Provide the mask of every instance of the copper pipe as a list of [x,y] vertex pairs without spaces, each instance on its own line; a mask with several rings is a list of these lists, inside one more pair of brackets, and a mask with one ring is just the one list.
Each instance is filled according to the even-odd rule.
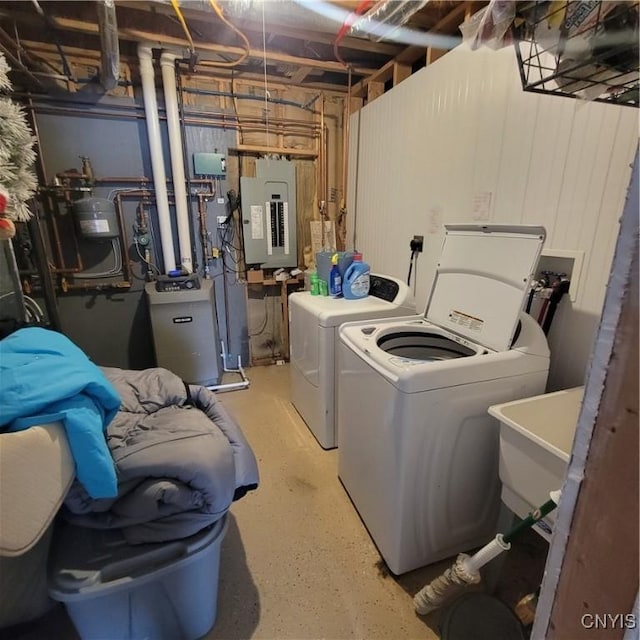
[[53,200],[51,201],[55,210],[54,215],[49,216],[49,222],[54,238],[56,249],[58,261],[58,267],[62,269],[66,269],[60,236],[56,220],[56,215],[55,215],[58,211],[57,203]]
[[56,177],[64,179],[81,179],[89,181],[90,177],[86,174],[82,173],[72,170],[63,172],[56,173]]
[[352,77],[351,74],[351,67],[348,68],[348,91],[346,101],[344,105],[343,115],[342,138],[343,145],[342,154],[342,175],[340,213],[344,213],[346,210],[347,186],[348,162],[348,152],[350,128],[351,88]]
[[[67,115],[90,118],[103,117],[113,119],[129,120],[132,119],[144,119],[143,114],[122,114],[110,112],[88,111],[63,109],[55,107],[46,108],[37,108],[39,114]],[[191,118],[186,118],[185,121],[188,124],[240,130],[241,126],[243,130],[261,132],[265,132],[265,127],[259,119],[255,119],[255,124],[251,124],[235,122],[235,123],[222,120]],[[295,135],[302,137],[317,137],[318,133],[315,127],[309,126],[299,131],[295,131]],[[294,134],[293,127],[298,126],[302,127],[303,125],[289,125],[289,133]],[[313,132],[308,130],[314,128]],[[166,119],[161,117],[161,120]]]
[[325,125],[324,139],[323,156],[324,171],[323,169],[324,179],[323,196],[325,203],[325,207],[328,207],[329,195],[329,175],[328,156],[329,142],[328,129]]
[[121,193],[117,193],[114,199],[115,206],[118,217],[118,222],[120,229],[121,240],[120,245],[122,260],[123,278],[124,276],[125,281],[131,283],[132,274],[130,261],[128,254],[128,249],[129,245],[126,230],[122,208]]
[[83,271],[84,269],[79,251],[79,247],[77,243],[77,238],[75,232],[73,235],[76,247],[76,267],[67,267],[65,262],[61,239],[57,219],[60,214],[58,204],[54,197],[48,196],[49,200],[52,205],[53,215],[49,216],[49,220],[53,234],[55,242],[58,261],[58,266],[53,268],[49,267],[51,273],[77,273]]
[[[191,124],[208,124],[225,128],[238,128],[240,124],[239,120],[242,119],[242,128],[251,122],[255,125],[264,124],[264,118],[250,115],[242,115],[229,120],[230,116],[213,112],[203,112],[201,113],[191,113],[185,117],[185,122]],[[29,105],[26,109],[32,109],[40,113],[64,114],[90,117],[103,116],[116,119],[144,119],[145,115],[141,113],[117,113],[114,108],[121,108],[121,104],[110,108],[114,111],[104,110],[93,110],[89,111],[70,107],[48,106],[34,106]],[[310,121],[288,118],[276,118],[269,124],[286,126],[290,128],[299,127],[303,129],[319,129],[318,124]],[[160,116],[160,120],[166,120],[166,116]],[[325,119],[334,117],[325,115]],[[133,111],[134,107],[126,109]]]
[[325,103],[324,98],[324,94],[322,94],[320,104],[320,128],[319,151],[319,156],[318,160],[319,168],[319,177],[318,192],[319,207],[321,218],[325,217],[326,200],[324,198],[324,150],[324,132],[325,128],[324,121],[324,109]]
[[[126,184],[147,184],[154,181],[150,178],[145,176],[135,177],[128,177],[130,176],[122,177],[117,176],[115,177],[103,177],[94,179],[95,184],[115,184],[119,183]],[[210,186],[210,192],[215,192],[215,187],[214,180],[203,178],[202,179],[196,178],[192,178],[188,181],[194,184],[201,184]],[[172,179],[168,178],[166,180],[167,183],[172,182]],[[129,193],[127,191],[120,193]]]
[[203,267],[205,274],[209,274],[207,246],[208,242],[207,217],[205,199],[209,197],[213,197],[215,193],[197,193],[198,205],[198,209],[201,239]]

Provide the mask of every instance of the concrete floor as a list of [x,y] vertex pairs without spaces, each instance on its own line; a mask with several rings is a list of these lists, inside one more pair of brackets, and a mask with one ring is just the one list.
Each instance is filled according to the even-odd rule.
[[395,579],[386,573],[379,554],[337,477],[337,450],[323,451],[289,401],[288,365],[252,368],[249,372],[251,389],[223,394],[223,402],[240,424],[258,459],[261,476],[260,488],[233,505],[229,531],[222,547],[218,620],[207,639],[288,638],[395,638],[437,639],[433,619],[422,620],[413,612],[412,595],[425,582],[448,566],[448,562]]
[[[206,640],[291,639],[437,639],[438,612],[421,619],[413,612],[412,595],[451,564],[450,560],[397,577],[388,574],[374,545],[337,477],[337,450],[323,451],[289,401],[289,366],[254,367],[247,372],[252,384],[249,389],[221,394],[222,401],[241,426],[258,459],[261,477],[260,488],[232,505],[228,531],[222,545],[217,620]],[[509,553],[506,564],[513,563],[513,570],[502,571],[495,593],[511,606],[525,594],[535,590],[541,578],[545,555],[537,536],[533,534],[529,544],[520,545],[525,554]],[[10,637],[15,640],[77,640],[77,636],[63,608],[59,606],[39,622]],[[0,640],[8,637],[0,631]]]

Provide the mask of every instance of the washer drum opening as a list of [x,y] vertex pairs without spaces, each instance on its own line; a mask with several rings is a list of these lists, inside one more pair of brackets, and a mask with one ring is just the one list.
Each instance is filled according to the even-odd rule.
[[475,355],[475,351],[444,336],[434,333],[428,333],[413,331],[402,332],[389,334],[381,337],[377,340],[377,346],[384,351],[395,356],[423,361],[438,361],[447,360]]

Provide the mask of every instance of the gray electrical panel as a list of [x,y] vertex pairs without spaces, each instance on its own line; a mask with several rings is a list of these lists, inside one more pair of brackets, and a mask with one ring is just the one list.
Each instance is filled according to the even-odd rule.
[[157,291],[155,283],[146,283],[145,288],[149,306],[157,366],[168,369],[189,383],[210,386],[219,384],[221,376],[220,341],[218,337],[213,280],[202,280],[199,288]]
[[266,268],[297,267],[296,218],[296,178],[294,162],[286,160],[258,159],[256,163],[256,178],[241,177],[242,216],[245,254],[245,263],[250,265],[257,264]]

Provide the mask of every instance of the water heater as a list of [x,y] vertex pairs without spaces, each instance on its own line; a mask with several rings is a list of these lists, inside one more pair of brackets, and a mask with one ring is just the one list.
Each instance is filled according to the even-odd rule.
[[287,160],[260,159],[256,160],[256,178],[241,177],[241,190],[242,215],[245,257],[245,263],[249,265],[258,264],[263,268],[297,267],[296,219],[296,186],[295,163]]

